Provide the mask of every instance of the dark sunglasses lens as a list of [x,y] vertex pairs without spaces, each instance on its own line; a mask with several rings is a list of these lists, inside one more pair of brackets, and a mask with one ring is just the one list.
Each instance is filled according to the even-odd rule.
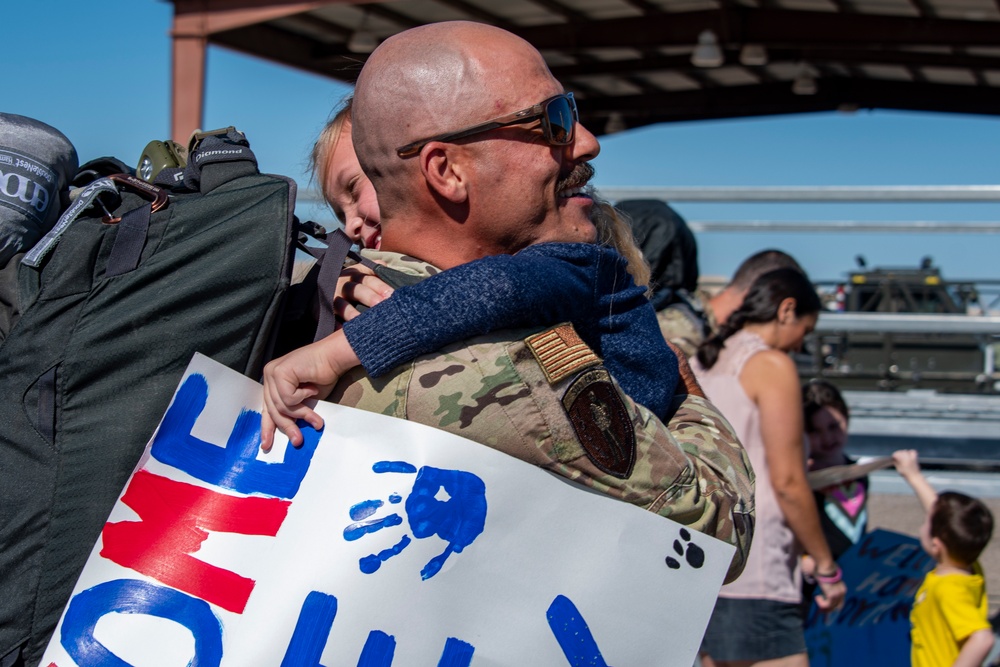
[[559,145],[569,144],[573,139],[575,123],[575,115],[572,103],[567,97],[563,96],[551,100],[546,107],[545,111],[552,143]]

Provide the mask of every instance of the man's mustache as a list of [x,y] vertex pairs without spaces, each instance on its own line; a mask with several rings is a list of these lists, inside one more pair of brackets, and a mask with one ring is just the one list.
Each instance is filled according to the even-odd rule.
[[577,165],[567,177],[557,182],[557,191],[560,191],[582,187],[593,178],[596,172],[589,162],[585,162]]

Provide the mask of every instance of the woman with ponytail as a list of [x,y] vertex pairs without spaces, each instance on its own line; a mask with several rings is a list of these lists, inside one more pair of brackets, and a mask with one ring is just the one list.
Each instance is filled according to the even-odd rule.
[[714,336],[701,345],[692,366],[707,395],[728,418],[746,448],[756,476],[756,527],[748,561],[741,578],[723,587],[703,643],[702,650],[719,666],[732,664],[804,667],[808,664],[800,606],[801,598],[800,552],[804,549],[817,562],[816,577],[822,593],[815,598],[821,610],[837,608],[847,592],[823,535],[813,495],[806,480],[801,393],[796,367],[788,353],[800,349],[805,336],[813,330],[822,304],[807,277],[797,270],[785,268],[765,273],[754,282],[741,305]]

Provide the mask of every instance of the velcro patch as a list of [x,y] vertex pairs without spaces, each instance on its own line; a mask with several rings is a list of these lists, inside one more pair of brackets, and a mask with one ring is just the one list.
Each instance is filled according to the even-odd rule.
[[630,475],[636,459],[636,439],[634,429],[623,400],[606,369],[602,367],[583,372],[570,386],[561,400],[575,431],[591,462],[605,473],[624,479]]
[[581,370],[601,363],[600,359],[578,335],[572,325],[567,323],[533,335],[524,340],[541,367],[549,384],[553,385]]

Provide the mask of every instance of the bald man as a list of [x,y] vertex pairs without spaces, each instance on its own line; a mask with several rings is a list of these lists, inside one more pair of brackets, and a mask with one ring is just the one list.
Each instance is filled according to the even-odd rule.
[[[353,137],[357,156],[377,192],[382,224],[381,251],[364,251],[368,257],[384,262],[403,285],[488,255],[512,253],[539,242],[593,242],[597,231],[589,218],[593,201],[582,190],[594,173],[588,162],[600,151],[595,137],[577,122],[575,103],[552,76],[540,54],[523,39],[484,24],[452,22],[422,26],[389,38],[369,57],[355,88]],[[753,523],[753,475],[744,451],[727,421],[700,395],[679,395],[669,427],[622,393],[597,356],[567,323],[552,328],[497,332],[451,345],[374,379],[357,367],[337,382],[330,399],[350,406],[425,423],[490,446],[606,494],[676,520],[737,546],[728,581],[741,571],[749,549]],[[274,410],[269,395],[284,382],[296,387],[316,387],[321,398],[341,373],[330,365],[330,346],[344,339],[335,335],[269,364],[265,372],[266,430],[274,423],[292,436],[295,418],[317,419],[304,405],[297,411]]]
[[685,300],[657,311],[658,322],[665,339],[679,348],[690,358],[704,341],[718,332],[719,328],[742,303],[751,285],[763,274],[781,268],[792,268],[804,274],[804,271],[794,258],[780,250],[768,249],[754,254],[743,261],[728,284],[714,296],[700,289]]

